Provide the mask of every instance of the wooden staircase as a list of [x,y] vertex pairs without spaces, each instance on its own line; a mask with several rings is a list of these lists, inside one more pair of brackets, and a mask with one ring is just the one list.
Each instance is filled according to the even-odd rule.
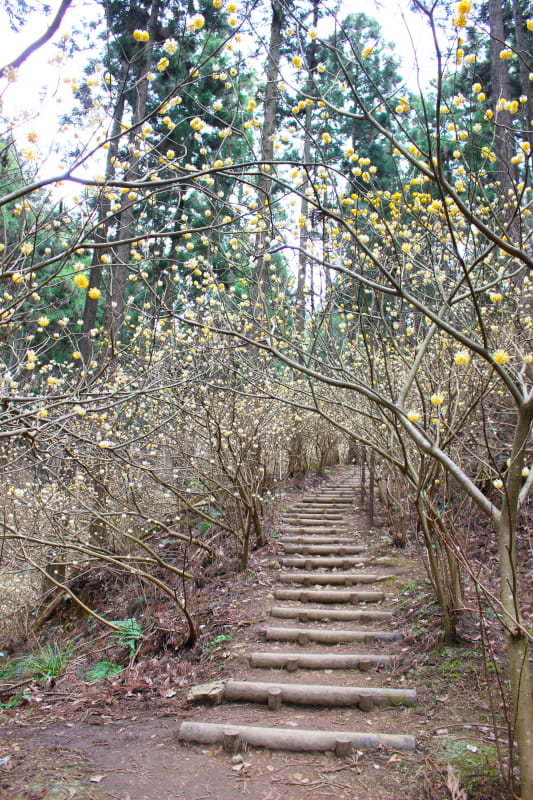
[[[283,551],[280,565],[288,570],[278,572],[274,600],[283,602],[271,606],[270,615],[276,622],[263,628],[261,636],[271,647],[253,648],[249,654],[249,680],[228,679],[194,687],[190,694],[190,701],[218,705],[220,721],[183,721],[179,731],[179,740],[206,744],[221,743],[228,752],[235,753],[243,746],[295,751],[332,751],[342,758],[359,749],[385,747],[397,750],[414,750],[415,738],[402,732],[401,719],[398,724],[399,732],[366,730],[364,715],[375,712],[386,706],[400,708],[416,704],[416,692],[407,688],[391,686],[387,674],[395,660],[394,647],[401,643],[402,634],[385,627],[393,615],[387,604],[386,584],[392,572],[381,568],[371,549],[357,541],[345,522],[352,505],[356,486],[351,482],[323,488],[301,500],[286,513],[279,543]],[[291,709],[300,706],[311,708],[318,725],[310,729],[294,728]],[[354,729],[339,729],[329,720],[328,711],[351,708]],[[226,703],[242,706],[242,724],[225,724],[223,710]],[[249,724],[252,708],[259,710],[252,713],[254,724]]]

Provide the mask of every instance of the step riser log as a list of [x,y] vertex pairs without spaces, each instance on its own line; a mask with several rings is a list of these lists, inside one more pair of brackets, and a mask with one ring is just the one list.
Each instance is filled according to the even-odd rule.
[[353,544],[353,538],[348,535],[310,534],[304,532],[284,535],[278,539],[279,543],[283,545],[314,546],[343,546],[358,548],[353,552],[364,552],[365,547]]
[[297,619],[302,622],[305,621],[359,621],[364,623],[378,621],[387,621],[393,618],[393,613],[386,611],[362,611],[347,609],[331,609],[327,608],[323,609],[306,606],[293,607],[273,606],[270,611],[271,616],[279,618],[292,619]]
[[295,730],[254,726],[217,724],[186,721],[181,724],[178,736],[178,740],[206,744],[223,743],[225,734],[237,733],[242,741],[248,745],[276,750],[285,750],[293,752],[325,752],[334,750],[339,739],[348,739],[354,749],[373,749],[384,747],[404,751],[412,751],[415,747],[415,737],[397,734],[377,734],[365,732]]
[[325,544],[323,545],[299,543],[301,544],[293,544],[282,541],[284,552],[288,554],[298,554],[300,557],[305,556],[318,556],[345,557],[343,556],[351,557],[365,551],[364,547],[356,545],[331,545]]
[[366,687],[342,686],[307,684],[290,684],[248,681],[236,681],[230,680],[225,683],[223,693],[224,700],[228,702],[246,702],[267,703],[271,692],[276,692],[281,702],[298,705],[307,705],[337,707],[358,707],[363,699],[367,703],[371,702],[376,706],[386,706],[399,704],[406,705],[413,705],[416,701],[416,694],[414,690],[370,688]]
[[297,669],[304,669],[317,670],[326,669],[359,670],[364,671],[381,668],[390,668],[393,661],[392,656],[380,655],[353,654],[347,655],[331,654],[268,653],[251,653],[250,663],[253,668],[278,669],[286,669],[291,672]]
[[402,638],[401,634],[392,631],[350,630],[340,630],[297,628],[267,628],[264,635],[268,641],[295,642],[303,646],[310,642],[329,644],[339,644],[357,642],[398,641]]
[[339,524],[343,522],[343,515],[323,514],[313,516],[309,515],[302,515],[286,517],[281,521],[285,525],[318,526],[323,526],[325,521]]
[[373,583],[384,580],[387,576],[374,574],[340,573],[330,573],[297,572],[293,573],[279,573],[278,580],[283,583],[302,583],[312,585],[322,584],[325,585],[337,585],[348,586],[356,584],[366,584]]
[[363,602],[381,602],[384,598],[384,592],[374,591],[310,590],[292,589],[275,589],[273,598],[281,600],[293,600],[308,603],[312,602],[321,603],[357,604]]
[[283,567],[299,568],[308,570],[312,569],[329,568],[342,568],[346,569],[357,566],[367,564],[370,560],[369,558],[359,557],[334,557],[320,556],[312,557],[304,553],[298,557],[284,557],[281,562]]
[[339,538],[343,538],[349,541],[353,541],[353,540],[346,531],[342,531],[335,527],[325,526],[327,527],[314,528],[298,525],[294,526],[285,526],[283,530],[287,536],[306,536],[317,537],[321,536]]

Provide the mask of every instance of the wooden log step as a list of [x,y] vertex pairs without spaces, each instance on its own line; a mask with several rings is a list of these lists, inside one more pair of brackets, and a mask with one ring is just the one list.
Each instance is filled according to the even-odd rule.
[[330,498],[329,499],[319,500],[304,500],[292,506],[290,510],[294,511],[307,510],[312,510],[316,509],[321,511],[323,510],[334,509],[338,508],[339,510],[344,511],[352,504],[352,500],[348,499],[344,500],[339,498],[338,499]]
[[345,510],[340,508],[332,507],[321,507],[309,506],[305,508],[294,508],[290,514],[288,513],[284,515],[284,518],[291,517],[299,517],[297,518],[307,517],[327,519],[332,518],[336,520],[345,518]]
[[378,706],[403,705],[412,705],[416,703],[416,690],[403,689],[314,684],[226,680],[223,689],[223,699],[227,702],[244,702],[267,703],[273,692],[284,703],[299,705],[306,705],[336,707],[359,707],[363,710],[369,711]]
[[297,515],[331,513],[344,515],[349,508],[351,504],[341,504],[337,502],[335,503],[326,503],[322,504],[318,503],[312,503],[298,504],[294,506],[284,514]]
[[302,536],[307,537],[328,536],[337,539],[348,539],[348,541],[353,541],[353,537],[346,533],[347,532],[335,526],[313,527],[294,525],[296,526],[284,526],[285,535],[292,536]]
[[326,545],[358,547],[355,552],[362,552],[367,548],[357,545],[353,545],[353,537],[347,534],[341,535],[325,535],[312,533],[311,535],[305,532],[301,533],[286,533],[277,540],[282,544],[295,544],[304,546],[307,545]]
[[367,557],[355,556],[350,557],[318,556],[313,557],[302,553],[302,555],[282,558],[281,563],[283,567],[291,567],[309,570],[321,568],[341,568],[348,569],[355,566],[362,566],[366,564],[371,560]]
[[284,627],[269,627],[265,629],[266,639],[270,641],[295,641],[302,646],[312,642],[327,644],[336,644],[356,642],[368,642],[385,641],[392,642],[401,640],[403,635],[394,631],[370,630],[340,630]]
[[250,663],[252,668],[271,668],[286,669],[289,673],[301,669],[337,669],[348,670],[355,669],[365,672],[376,668],[392,666],[393,660],[391,656],[387,655],[364,654],[300,653],[265,652],[255,652],[250,655]]
[[283,519],[295,518],[300,519],[310,518],[315,520],[318,519],[335,522],[341,522],[345,520],[345,513],[340,510],[335,511],[331,510],[328,511],[324,509],[295,509],[293,513],[291,514],[284,515]]
[[279,573],[278,580],[283,583],[301,583],[305,585],[338,585],[349,586],[362,583],[367,584],[385,580],[390,576],[367,573],[365,574],[359,574],[355,572],[335,572],[327,573],[298,571],[298,572]]
[[321,514],[313,515],[305,514],[307,515],[287,516],[283,518],[283,524],[288,525],[309,526],[313,527],[318,526],[323,526],[325,522],[342,522],[344,516],[340,514]]
[[183,721],[178,732],[178,740],[206,744],[223,744],[230,736],[237,735],[239,743],[255,747],[261,747],[273,750],[284,750],[292,752],[322,752],[333,751],[343,756],[349,755],[352,749],[357,750],[373,749],[385,747],[393,750],[410,751],[415,750],[415,737],[401,734],[381,734],[368,732],[330,731],[239,725],[229,725],[222,723],[214,723]]
[[309,544],[302,540],[300,543],[289,543],[283,538],[281,541],[284,547],[284,552],[292,554],[298,554],[301,556],[330,555],[339,556],[352,555],[365,552],[366,548],[364,546],[352,544],[316,544],[311,539]]
[[357,621],[361,622],[386,621],[393,618],[393,612],[389,611],[373,610],[340,609],[326,608],[320,608],[313,606],[300,606],[272,606],[270,612],[271,616],[279,618],[290,619],[297,619],[301,622],[314,621]]
[[383,592],[372,590],[356,590],[352,591],[334,590],[317,590],[295,589],[286,589],[280,588],[274,590],[274,598],[281,600],[298,601],[306,603],[356,604],[371,602],[379,602],[383,600],[385,596]]

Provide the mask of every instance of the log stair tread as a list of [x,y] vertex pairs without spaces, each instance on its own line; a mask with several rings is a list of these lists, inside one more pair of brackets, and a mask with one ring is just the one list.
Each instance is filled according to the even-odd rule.
[[307,653],[271,651],[265,652],[253,652],[250,656],[250,666],[259,669],[269,668],[285,669],[290,672],[300,669],[319,670],[358,670],[364,672],[373,669],[392,666],[393,657],[389,655],[369,653]]
[[[277,541],[283,551],[280,561],[285,571],[277,572],[273,598],[288,604],[271,605],[270,617],[278,623],[258,629],[258,634],[269,643],[269,649],[252,649],[245,656],[251,672],[251,679],[236,680],[231,677],[191,689],[190,701],[214,704],[231,703],[234,709],[242,703],[254,716],[274,721],[264,725],[186,720],[181,724],[178,737],[182,741],[221,745],[227,753],[236,753],[243,746],[302,752],[333,752],[340,757],[346,757],[358,749],[387,748],[410,751],[415,749],[415,737],[399,733],[320,729],[328,708],[357,708],[356,714],[370,712],[382,706],[411,706],[417,701],[414,689],[390,687],[379,672],[392,667],[398,657],[383,651],[385,646],[401,642],[403,636],[399,631],[379,627],[393,619],[391,610],[375,607],[386,599],[385,592],[363,585],[386,581],[392,574],[359,571],[370,563],[379,564],[365,545],[360,544],[348,526],[346,516],[356,504],[357,483],[341,483],[303,497],[283,514],[282,534]],[[289,711],[280,712],[293,705],[309,707],[309,719],[320,721],[315,730],[283,727],[284,720],[291,724]],[[364,679],[373,685],[352,685],[355,673],[369,673]],[[217,721],[224,712],[222,705],[206,716]],[[325,671],[334,673],[333,682],[323,683]],[[306,670],[306,682],[299,677],[299,670]],[[275,680],[281,669],[286,681]]]
[[274,590],[273,595],[275,599],[284,600],[294,600],[306,603],[314,602],[321,603],[357,604],[365,602],[379,602],[383,601],[385,596],[383,592],[374,590],[310,589],[288,589],[280,588]]

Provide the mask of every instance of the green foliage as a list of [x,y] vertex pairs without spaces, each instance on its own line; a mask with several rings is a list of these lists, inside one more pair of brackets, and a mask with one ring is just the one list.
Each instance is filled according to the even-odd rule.
[[199,522],[198,527],[198,529],[199,533],[204,534],[208,533],[211,529],[212,528],[212,524],[209,520],[205,520],[203,519]]
[[105,661],[100,661],[93,665],[87,672],[85,676],[85,682],[89,683],[102,680],[121,671],[122,667],[109,661],[103,660]]
[[223,646],[231,641],[232,637],[230,634],[220,634],[213,639],[211,643],[204,648],[204,653],[211,653],[223,647]]
[[120,627],[120,631],[116,632],[114,635],[115,640],[121,645],[129,648],[130,657],[133,657],[140,641],[143,637],[142,631],[136,619],[134,618],[130,618],[120,621],[114,621],[113,624]]
[[443,737],[442,744],[445,758],[450,764],[459,777],[460,782],[470,797],[489,796],[488,791],[503,788],[502,776],[499,768],[498,755],[494,747],[477,742],[468,742],[450,737]]
[[29,678],[34,678],[38,680],[45,680],[48,678],[56,678],[62,675],[65,671],[70,660],[75,645],[71,642],[62,644],[55,642],[48,642],[35,653],[25,656],[17,660],[12,666],[10,677]]
[[0,702],[0,709],[10,709],[18,707],[18,706],[25,697],[24,689],[20,689],[13,697],[8,700],[4,702]]

